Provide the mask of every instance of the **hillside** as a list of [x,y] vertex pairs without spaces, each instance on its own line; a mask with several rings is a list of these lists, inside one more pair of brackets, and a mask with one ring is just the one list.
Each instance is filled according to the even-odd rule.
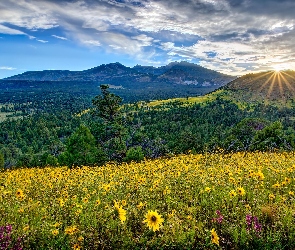
[[4,79],[5,80],[50,81],[92,81],[106,83],[117,86],[121,86],[125,88],[141,88],[157,86],[160,87],[164,85],[192,85],[198,87],[203,87],[214,86],[218,87],[223,85],[234,79],[234,77],[213,71],[192,63],[182,62],[176,62],[158,68],[151,66],[142,66],[138,65],[132,68],[123,65],[119,63],[104,64],[87,70],[81,71],[55,70],[31,71]]
[[277,72],[274,71],[262,72],[254,74],[253,73],[244,75],[213,91],[203,96],[184,98],[174,98],[165,100],[149,102],[148,106],[154,106],[173,102],[190,103],[203,103],[207,101],[213,101],[219,98],[232,101],[240,106],[253,103],[258,104],[269,104],[284,107],[288,106],[289,108],[293,104],[295,97],[295,71],[289,70]]
[[244,102],[253,102],[276,103],[287,103],[292,102],[295,96],[295,71],[289,70],[279,72],[273,71],[263,72],[255,74],[248,74],[241,77],[233,81],[221,88],[226,92],[222,93],[232,99]]

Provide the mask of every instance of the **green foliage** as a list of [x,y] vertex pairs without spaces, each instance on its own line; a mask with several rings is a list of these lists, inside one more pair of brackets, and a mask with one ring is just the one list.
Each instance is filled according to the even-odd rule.
[[0,152],[0,170],[4,168],[4,163],[5,163],[4,159],[4,155]]
[[236,125],[232,128],[230,135],[225,141],[226,141],[226,149],[232,151],[236,151],[249,150],[253,142],[253,138],[256,134],[258,130],[259,131],[263,129],[269,122],[264,119],[258,118],[245,118],[242,120]]
[[124,124],[122,117],[122,113],[120,104],[122,101],[121,97],[109,92],[109,87],[106,85],[101,85],[101,95],[96,96],[93,100],[94,110],[92,113],[94,117],[97,117],[101,119],[94,124],[97,128],[94,129],[97,138],[103,146],[106,152],[109,159],[112,160],[122,161],[125,155],[127,149],[126,144],[126,140],[127,130]]
[[282,123],[278,121],[277,121],[257,132],[253,139],[253,144],[251,147],[252,150],[261,150],[261,151],[278,149],[283,148],[284,148],[284,139],[285,137],[283,129]]
[[133,161],[138,162],[142,161],[143,159],[144,161],[144,154],[142,148],[143,147],[137,146],[136,147],[132,147],[128,149],[126,153],[126,158],[125,156],[124,161],[129,162]]
[[120,105],[122,101],[122,98],[117,95],[114,94],[109,91],[109,86],[107,85],[100,85],[101,92],[102,94],[95,97],[92,102],[95,107],[94,112],[95,115],[109,122],[113,122],[115,119],[120,118],[120,113],[121,115],[120,109]]
[[[155,158],[171,154],[177,154],[186,153],[191,151],[197,153],[216,150],[220,148],[230,151],[269,150],[276,148],[284,150],[293,150],[295,146],[295,108],[280,108],[259,103],[255,104],[246,104],[242,107],[218,95],[213,98],[202,97],[203,102],[195,104],[195,98],[191,97],[187,100],[170,102],[165,102],[161,105],[139,103],[120,106],[121,100],[117,95],[121,91],[114,92],[106,86],[102,86],[101,95],[95,98],[94,113],[81,111],[90,110],[91,100],[89,96],[77,95],[77,99],[72,97],[75,92],[61,96],[52,93],[44,96],[45,99],[27,96],[28,100],[26,104],[16,103],[3,107],[19,112],[37,109],[41,112],[32,111],[31,115],[15,120],[7,120],[1,123],[0,138],[0,150],[3,154],[5,160],[4,167],[9,168],[16,165],[20,167],[26,166],[30,167],[52,165],[84,164],[93,162],[93,159],[104,159],[97,160],[99,164],[107,160],[121,162],[126,156],[128,149],[139,146],[146,158]],[[69,139],[75,132],[81,124],[85,124],[89,129],[95,140],[93,147],[100,157],[92,157],[94,151],[86,158],[79,160],[72,158],[79,153],[69,153],[68,144]],[[275,121],[281,121],[283,134],[278,136],[271,136],[272,129],[256,134]],[[18,96],[19,100],[24,100],[22,96]],[[146,97],[150,95],[146,92]]]
[[66,146],[66,151],[60,155],[59,160],[61,164],[64,164],[70,167],[72,166],[91,165],[100,164],[104,163],[106,159],[103,151],[100,147],[96,147],[96,141],[94,137],[88,128],[82,125],[76,130],[76,132],[71,135],[67,141]]

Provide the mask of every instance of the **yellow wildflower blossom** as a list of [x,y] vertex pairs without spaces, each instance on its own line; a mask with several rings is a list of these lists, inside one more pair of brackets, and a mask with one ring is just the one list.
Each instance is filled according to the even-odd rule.
[[55,236],[59,234],[59,230],[58,229],[54,229],[50,232],[53,233],[51,234]]
[[162,216],[158,214],[157,211],[153,211],[149,210],[147,214],[145,216],[146,219],[142,222],[147,223],[147,226],[154,231],[160,230],[159,229],[160,227],[164,221],[164,219],[160,217]]
[[246,193],[243,187],[239,187],[237,190],[237,192],[240,196],[244,196]]
[[219,238],[214,228],[210,231],[211,233],[211,242],[214,244],[219,245]]

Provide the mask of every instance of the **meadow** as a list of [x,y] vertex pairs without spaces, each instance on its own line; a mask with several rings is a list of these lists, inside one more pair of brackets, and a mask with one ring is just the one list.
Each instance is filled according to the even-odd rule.
[[25,168],[0,172],[0,243],[1,249],[174,249],[295,249],[295,198],[294,194],[295,168],[295,153],[261,153],[263,152],[225,154],[221,152],[214,154],[191,154],[153,160],[148,160],[138,163],[121,164],[109,163],[102,167],[87,167],[73,168],[63,167]]

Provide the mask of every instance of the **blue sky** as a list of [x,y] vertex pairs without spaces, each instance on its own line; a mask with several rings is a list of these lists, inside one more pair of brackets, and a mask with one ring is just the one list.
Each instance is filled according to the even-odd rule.
[[69,70],[83,70],[103,64],[114,62],[119,62],[127,66],[133,66],[137,64],[159,66],[167,64],[173,61],[189,61],[220,72],[233,75],[241,75],[251,72],[278,69],[295,69],[295,0],[133,0],[6,0],[0,2],[0,79],[9,76],[32,70],[62,69]]

